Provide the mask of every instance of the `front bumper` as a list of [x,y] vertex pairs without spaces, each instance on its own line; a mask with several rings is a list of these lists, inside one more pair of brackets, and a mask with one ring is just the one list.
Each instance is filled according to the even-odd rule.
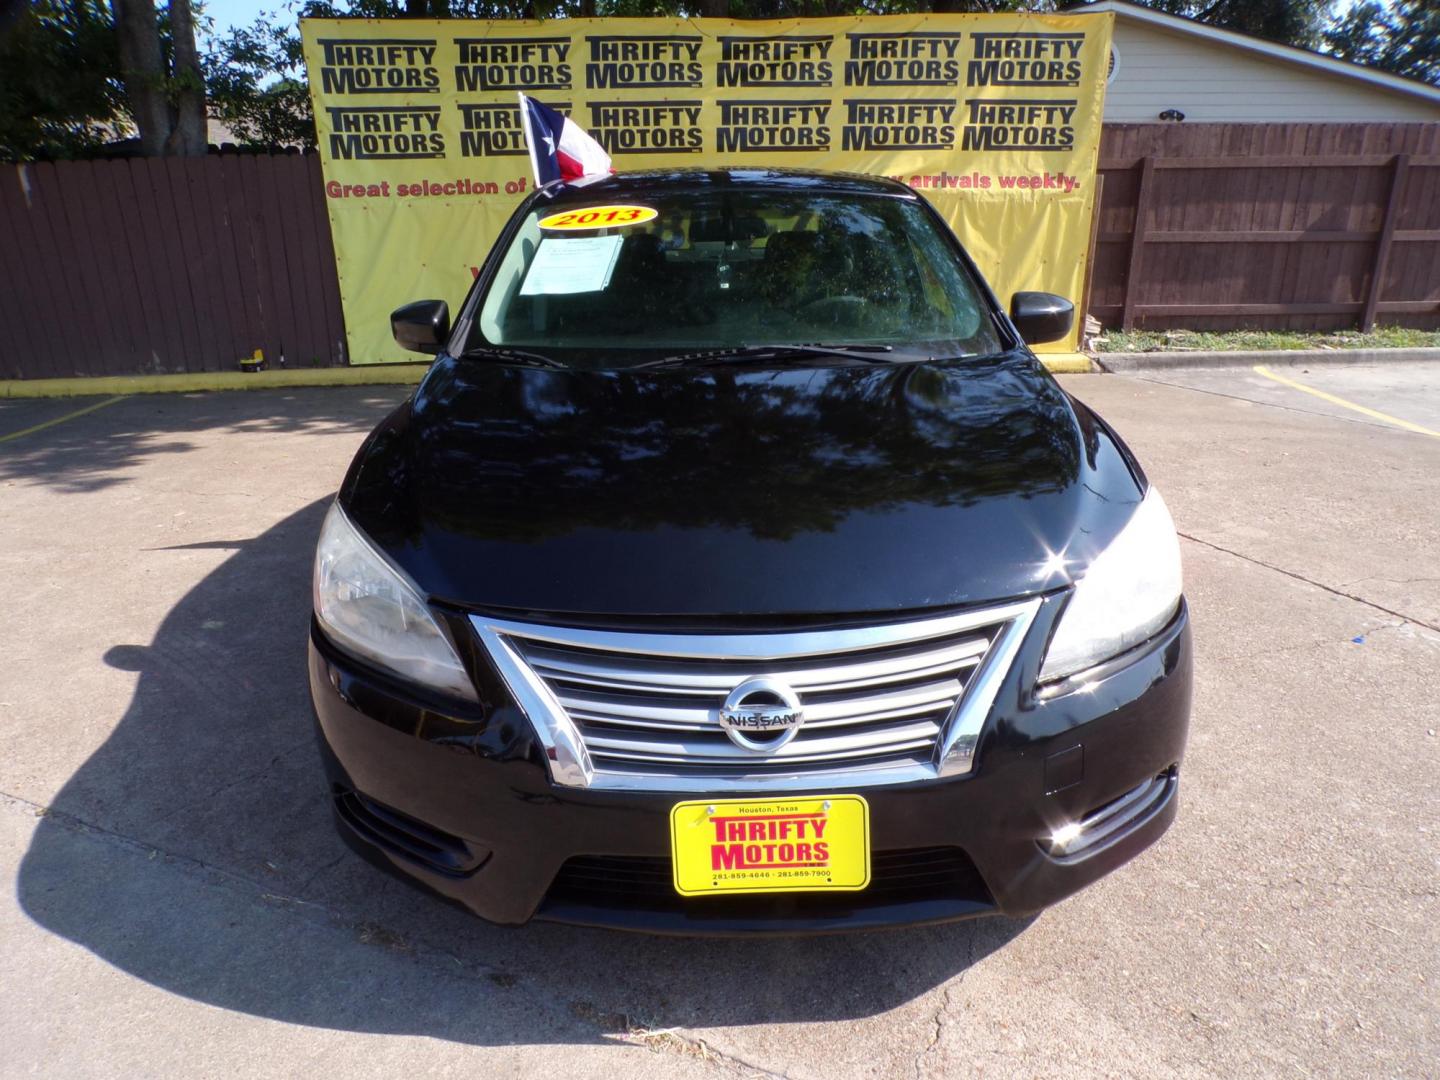
[[[655,932],[698,933],[805,933],[937,922],[994,912],[1015,916],[1030,914],[1081,889],[1131,858],[1162,835],[1177,811],[1179,767],[1189,725],[1192,664],[1187,611],[1184,606],[1161,634],[1065,693],[1037,698],[1032,689],[1048,618],[1042,618],[996,699],[969,776],[857,790],[870,802],[875,883],[862,893],[682,899],[667,887],[670,805],[696,795],[573,790],[551,784],[531,726],[477,652],[467,657],[481,691],[475,707],[429,698],[339,652],[312,626],[309,654],[312,694],[341,833],[363,855],[498,924],[519,925],[533,918]],[[1091,817],[1110,831],[1055,849],[1046,843],[1057,830]],[[1092,814],[1149,784],[1125,813]]]

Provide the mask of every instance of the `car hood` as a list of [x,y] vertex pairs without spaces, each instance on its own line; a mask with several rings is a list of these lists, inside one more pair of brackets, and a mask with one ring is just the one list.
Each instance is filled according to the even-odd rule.
[[357,456],[340,497],[353,520],[437,602],[531,613],[625,616],[794,616],[889,612],[963,605],[1047,591],[1066,585],[1123,526],[1140,498],[1139,485],[1109,430],[1065,394],[1032,356],[1016,353],[990,359],[926,364],[683,368],[653,371],[567,371],[441,358],[411,398],[375,431]]

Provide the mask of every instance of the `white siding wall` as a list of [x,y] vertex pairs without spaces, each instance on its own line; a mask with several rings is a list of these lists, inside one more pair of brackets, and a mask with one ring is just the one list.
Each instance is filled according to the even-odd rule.
[[1118,70],[1107,90],[1104,119],[1113,122],[1154,122],[1167,107],[1181,110],[1187,122],[1362,121],[1440,121],[1440,107],[1400,93],[1389,92],[1301,66],[1251,54],[1222,43],[1212,43],[1139,25],[1122,17],[1116,19],[1114,38],[1119,57]]

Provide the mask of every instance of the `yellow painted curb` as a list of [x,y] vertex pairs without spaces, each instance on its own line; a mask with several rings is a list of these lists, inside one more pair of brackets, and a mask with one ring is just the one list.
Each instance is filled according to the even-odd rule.
[[1083,354],[1052,354],[1039,356],[1040,360],[1051,373],[1056,374],[1090,373],[1094,370],[1091,359]]
[[175,393],[327,386],[412,384],[418,382],[430,365],[421,364],[377,364],[347,367],[304,369],[278,369],[249,373],[239,371],[161,375],[83,377],[0,381],[0,399]]

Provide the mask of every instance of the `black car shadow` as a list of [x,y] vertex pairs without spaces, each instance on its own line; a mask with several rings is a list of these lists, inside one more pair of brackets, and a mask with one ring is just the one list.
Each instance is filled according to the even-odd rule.
[[588,1041],[631,1026],[720,1026],[860,1018],[892,1009],[947,981],[1021,932],[1027,923],[995,918],[931,928],[823,938],[712,940],[658,938],[535,924],[519,930],[496,928],[383,874],[348,852],[334,831],[312,729],[303,655],[308,618],[310,555],[326,507],[321,500],[247,541],[171,609],[150,645],[116,645],[105,656],[110,665],[139,673],[134,697],[110,738],[66,783],[40,820],[20,869],[17,894],[33,921],[150,984],[225,1009],[316,1027],[424,1035],[482,1045]]

